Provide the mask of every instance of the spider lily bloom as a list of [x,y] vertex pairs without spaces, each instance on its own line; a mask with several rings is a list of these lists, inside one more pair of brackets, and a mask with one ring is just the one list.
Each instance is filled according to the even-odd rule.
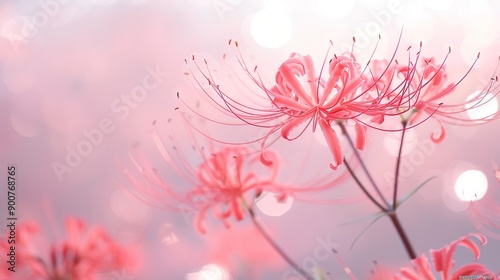
[[[279,194],[282,200],[287,196],[284,188],[275,182],[279,167],[277,157],[273,152],[267,151],[265,157],[273,163],[265,166],[260,163],[259,156],[252,152],[246,147],[236,146],[217,149],[210,142],[208,152],[204,147],[192,146],[199,153],[202,161],[196,168],[187,160],[187,156],[174,145],[175,161],[165,146],[156,130],[153,137],[162,156],[169,165],[184,181],[189,190],[182,193],[175,190],[174,184],[164,181],[159,175],[155,168],[149,166],[146,161],[130,154],[133,163],[143,176],[145,180],[138,180],[123,166],[123,171],[138,192],[136,196],[148,204],[159,207],[164,207],[180,211],[186,211],[186,208],[197,212],[195,226],[201,233],[205,233],[206,229],[203,223],[207,213],[211,210],[216,218],[220,219],[229,228],[229,218],[233,217],[237,221],[242,220],[248,207],[247,203],[251,201],[264,190]],[[171,138],[174,143],[178,144],[175,139]]]
[[[67,239],[59,243],[54,244],[47,248],[37,242],[39,233],[39,226],[34,222],[24,222],[18,225],[18,238],[15,246],[17,258],[16,271],[9,276],[20,276],[20,279],[61,280],[84,280],[100,279],[99,275],[113,270],[128,269],[136,265],[135,258],[129,251],[117,243],[100,227],[93,227],[87,231],[83,221],[75,218],[67,218],[66,223]],[[8,243],[3,239],[1,243]]]
[[[269,129],[267,135],[262,138],[262,150],[266,147],[268,137],[279,131],[282,138],[292,141],[301,136],[311,124],[313,133],[319,125],[333,158],[330,168],[335,169],[343,162],[343,154],[340,143],[339,137],[332,127],[335,123],[350,120],[354,121],[356,137],[355,145],[357,149],[363,150],[366,142],[366,134],[365,127],[359,120],[365,116],[369,116],[373,122],[380,124],[387,108],[393,104],[383,103],[383,97],[361,89],[365,81],[362,68],[353,55],[348,53],[343,55],[333,57],[325,68],[327,58],[324,59],[320,73],[316,73],[315,67],[311,56],[294,53],[279,67],[275,77],[275,84],[271,87],[267,87],[262,81],[255,66],[253,73],[249,70],[240,53],[237,57],[239,63],[247,75],[257,87],[259,92],[267,99],[267,107],[255,108],[238,101],[223,91],[213,78],[210,72],[203,71],[193,57],[194,63],[220,99],[219,101],[213,98],[209,92],[205,92],[220,111],[237,118],[245,124]],[[290,135],[293,129],[300,129],[298,134]],[[281,120],[276,124],[271,124],[275,120]],[[259,94],[254,91],[249,94]],[[239,50],[237,42],[235,47]]]
[[[481,245],[486,245],[486,237],[481,234],[477,233],[475,234],[469,234],[458,239],[440,249],[430,251],[433,261],[433,266],[435,271],[438,272],[443,280],[455,280],[462,279],[461,276],[477,276],[484,277],[484,279],[498,279],[494,273],[482,264],[474,262],[469,264],[464,265],[458,268],[454,272],[450,271],[454,268],[455,264],[453,257],[455,251],[458,246],[462,246],[467,248],[473,252],[476,260],[480,257],[480,250],[476,243],[471,240],[473,236],[478,239]],[[436,280],[432,272],[428,258],[423,254],[412,261],[413,268],[402,268],[400,271],[400,276],[396,276],[395,279],[402,280]]]
[[[302,182],[297,186],[282,182],[277,179],[280,168],[280,158],[275,152],[268,150],[260,154],[246,146],[237,145],[231,146],[221,145],[212,141],[212,137],[203,131],[199,131],[206,138],[202,145],[190,134],[194,141],[191,147],[194,154],[187,154],[188,149],[178,148],[187,142],[179,143],[178,137],[170,136],[169,141],[173,145],[168,148],[154,125],[152,137],[160,154],[170,169],[180,180],[165,181],[159,173],[156,168],[152,167],[141,152],[128,153],[136,169],[140,172],[142,179],[138,179],[122,164],[122,171],[134,188],[132,194],[145,203],[160,208],[164,208],[188,214],[195,214],[195,227],[202,233],[207,232],[204,223],[207,213],[212,212],[214,217],[221,220],[226,227],[230,226],[229,218],[234,218],[237,222],[245,217],[245,212],[251,209],[252,203],[264,193],[273,194],[278,202],[284,202],[289,195],[298,198],[297,194],[311,193],[325,190],[337,185],[349,177],[347,172],[343,172],[339,175],[333,176],[329,174],[318,176],[313,180]],[[353,203],[363,199],[358,197],[334,200],[325,200],[302,197],[303,200],[329,204]],[[291,181],[295,182],[300,179],[297,173],[293,175]],[[179,131],[172,126],[172,131]],[[268,164],[261,164],[264,160]],[[185,123],[190,121],[184,118]]]
[[366,76],[367,82],[365,87],[377,92],[377,94],[391,98],[400,104],[397,114],[403,111],[409,111],[409,125],[431,118],[438,122],[441,130],[439,135],[431,135],[431,139],[437,143],[445,140],[446,134],[443,123],[458,124],[474,124],[483,123],[498,116],[499,112],[487,116],[474,119],[462,115],[469,110],[479,108],[495,98],[490,93],[498,89],[497,78],[491,80],[489,84],[475,96],[464,102],[456,104],[448,104],[444,99],[455,92],[457,87],[470,72],[479,58],[479,54],[465,74],[456,82],[449,82],[445,64],[451,52],[450,50],[441,64],[437,64],[434,58],[420,59],[421,46],[419,50],[414,61],[409,61],[405,66],[397,63],[392,65],[386,60],[375,60],[371,61],[372,69],[371,76]]

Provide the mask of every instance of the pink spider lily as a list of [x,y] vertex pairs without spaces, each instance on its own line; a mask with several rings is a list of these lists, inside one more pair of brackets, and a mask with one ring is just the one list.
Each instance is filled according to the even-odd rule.
[[[402,128],[387,129],[380,126],[387,117],[403,117],[418,112],[426,112],[427,116],[424,120],[440,112],[441,108],[455,108],[450,105],[442,104],[441,98],[450,93],[463,78],[454,84],[446,84],[445,59],[441,66],[434,64],[433,59],[424,60],[424,67],[420,69],[420,50],[413,61],[409,55],[408,63],[400,66],[395,59],[396,51],[389,60],[375,60],[371,58],[365,67],[361,67],[352,52],[334,56],[328,60],[328,53],[323,62],[318,74],[311,57],[293,53],[278,69],[273,86],[267,87],[255,67],[252,72],[244,61],[236,41],[237,57],[239,64],[256,87],[256,91],[245,89],[249,95],[259,95],[267,99],[267,106],[257,107],[240,102],[224,91],[214,78],[205,60],[207,71],[203,70],[193,57],[194,65],[211,86],[215,96],[204,90],[209,100],[220,111],[241,121],[245,124],[268,129],[266,136],[261,138],[261,149],[263,150],[269,137],[280,130],[280,137],[291,141],[300,137],[311,124],[313,133],[319,125],[333,158],[330,167],[335,170],[343,161],[343,153],[338,134],[331,126],[349,121],[354,122],[356,138],[355,147],[360,150],[364,149],[366,141],[366,128],[370,127],[386,131],[398,131]],[[472,104],[484,99],[480,96],[468,103]],[[441,114],[453,119],[452,113],[446,113]],[[412,127],[418,125],[414,116]],[[298,133],[292,135],[293,129],[299,129]],[[197,84],[202,83],[193,75]],[[435,141],[442,140],[439,136]]]
[[[221,220],[226,227],[230,226],[229,219],[233,218],[238,221],[243,219],[261,193],[266,192],[273,193],[278,201],[283,201],[289,196],[328,189],[349,177],[345,171],[341,176],[322,176],[313,181],[303,184],[299,187],[279,182],[277,178],[280,167],[280,161],[278,155],[272,151],[268,150],[263,154],[256,153],[247,147],[239,146],[217,146],[210,140],[205,147],[196,142],[192,147],[200,159],[198,164],[188,160],[189,156],[176,146],[180,144],[175,137],[169,138],[174,147],[167,147],[156,129],[153,129],[153,138],[160,153],[169,166],[184,182],[179,185],[178,180],[174,183],[164,180],[156,169],[148,164],[142,155],[130,155],[133,163],[144,179],[139,181],[122,163],[122,169],[136,191],[134,195],[145,203],[158,207],[171,209],[177,211],[192,211],[196,213],[195,227],[203,234],[206,230],[204,223],[207,213],[211,211],[216,218]],[[332,204],[344,202],[340,200],[323,202]],[[353,203],[360,199],[346,199],[348,203]],[[260,163],[265,156],[266,166]],[[179,191],[183,186],[188,191]]]
[[[71,280],[84,280],[100,279],[98,275],[114,270],[129,269],[137,265],[136,260],[129,250],[116,243],[102,228],[96,226],[86,230],[85,222],[76,218],[68,218],[66,222],[67,240],[51,245],[44,254],[45,247],[38,244],[39,226],[34,222],[24,222],[19,224],[17,229],[18,237],[15,244],[17,257],[16,273],[7,272],[10,279]],[[7,242],[2,239],[2,244]]]
[[[481,245],[485,245],[487,241],[485,236],[479,233],[474,234],[469,234],[458,239],[440,249],[430,251],[433,261],[433,267],[436,272],[438,272],[443,280],[455,280],[462,279],[461,276],[474,276],[485,277],[483,279],[498,279],[496,274],[483,265],[475,262],[461,266],[452,272],[456,262],[453,260],[453,256],[457,247],[462,246],[473,252],[476,261],[480,256],[480,250],[476,243],[471,240],[474,237],[478,239]],[[436,280],[432,271],[428,258],[423,253],[422,255],[413,260],[412,261],[412,268],[402,268],[400,271],[400,276],[396,276],[395,279],[402,280]]]
[[[326,57],[319,75],[316,72],[312,57],[293,53],[279,68],[275,78],[275,85],[269,88],[263,83],[259,76],[250,72],[240,54],[238,61],[246,73],[257,86],[265,95],[272,108],[253,108],[237,101],[228,95],[215,83],[210,73],[204,73],[195,61],[196,66],[210,83],[218,96],[222,99],[222,104],[218,103],[211,96],[210,99],[216,102],[220,110],[241,120],[246,124],[269,129],[267,135],[263,137],[262,148],[266,147],[266,142],[269,136],[280,130],[282,138],[292,141],[300,137],[308,126],[312,124],[313,133],[319,124],[334,160],[330,165],[334,170],[342,163],[343,155],[339,138],[332,126],[334,122],[350,119],[355,120],[361,113],[379,115],[384,111],[374,107],[374,100],[369,100],[358,91],[364,82],[361,68],[353,56],[348,54],[332,58],[328,64],[328,78],[322,77],[325,66]],[[361,150],[364,148],[366,140],[365,129],[359,122],[355,121],[356,147]],[[297,135],[291,135],[291,131],[302,126],[306,124]],[[276,124],[269,124],[270,121],[281,120]],[[234,43],[238,49],[238,42]],[[257,67],[253,70],[256,74]]]
[[[446,134],[443,123],[455,124],[480,124],[496,118],[500,115],[497,113],[477,119],[473,119],[463,115],[469,110],[479,108],[493,100],[498,92],[498,77],[492,78],[489,84],[475,96],[467,101],[456,104],[447,103],[445,98],[456,92],[457,87],[471,71],[479,58],[479,53],[472,65],[458,82],[449,82],[445,64],[451,52],[451,48],[441,64],[437,64],[434,58],[420,59],[421,46],[414,61],[411,61],[404,66],[397,63],[391,65],[389,60],[373,60],[371,76],[366,77],[368,81],[365,86],[380,95],[400,101],[402,105],[397,111],[409,111],[409,123],[414,123],[430,117],[434,119],[439,123],[441,130],[439,135],[431,135],[431,139],[437,143],[445,140]],[[496,93],[490,96],[491,91]]]
[[[236,220],[242,220],[248,207],[246,203],[265,190],[273,191],[284,195],[282,187],[274,182],[277,175],[278,167],[276,155],[270,151],[265,156],[274,163],[262,168],[258,158],[245,147],[224,147],[216,150],[210,143],[208,153],[204,147],[194,146],[201,156],[201,164],[197,167],[193,167],[184,154],[177,148],[173,148],[176,156],[172,157],[155,129],[153,136],[159,150],[164,159],[179,176],[185,180],[186,184],[191,189],[183,193],[176,192],[173,184],[165,182],[154,168],[148,166],[145,160],[141,160],[131,155],[131,158],[138,170],[142,173],[144,180],[139,182],[124,166],[123,171],[138,192],[137,197],[151,205],[170,208],[181,212],[185,206],[198,212],[195,225],[200,232],[205,233],[206,229],[203,222],[208,211],[212,210],[214,216],[222,220],[226,227],[230,225],[228,220],[231,216]],[[247,197],[253,192],[253,198]],[[262,175],[256,170],[263,170]]]

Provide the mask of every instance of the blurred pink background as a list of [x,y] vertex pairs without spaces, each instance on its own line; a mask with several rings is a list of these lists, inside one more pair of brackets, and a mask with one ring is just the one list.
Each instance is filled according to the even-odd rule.
[[[2,132],[0,150],[0,181],[4,184],[7,164],[15,164],[18,170],[17,202],[20,220],[37,220],[50,232],[63,231],[63,219],[68,216],[82,217],[90,224],[101,224],[121,243],[139,246],[144,266],[129,279],[291,279],[288,265],[279,258],[252,227],[250,221],[234,222],[230,231],[212,217],[207,220],[208,234],[200,235],[192,225],[192,217],[147,206],[127,193],[128,183],[119,166],[119,161],[131,167],[128,153],[137,145],[160,173],[167,177],[172,173],[156,151],[150,132],[154,120],[166,139],[172,128],[186,144],[193,140],[179,129],[183,124],[176,109],[189,112],[175,96],[178,91],[190,105],[203,98],[198,88],[191,83],[184,60],[194,54],[199,62],[206,58],[220,83],[237,88],[240,78],[247,82],[234,62],[234,49],[227,45],[229,39],[237,40],[249,65],[258,65],[265,82],[272,82],[277,67],[293,52],[311,55],[318,66],[323,59],[331,39],[336,53],[348,50],[356,36],[355,52],[363,62],[371,55],[380,32],[382,38],[375,57],[383,58],[392,55],[402,28],[400,59],[405,59],[407,46],[417,47],[422,40],[424,57],[434,56],[441,62],[451,45],[452,53],[447,64],[451,80],[458,80],[467,70],[479,51],[482,58],[453,96],[453,101],[462,101],[489,82],[500,54],[500,4],[496,1],[449,0],[445,1],[363,0],[326,1],[284,0],[247,1],[241,0],[74,0],[6,1],[0,2],[0,127]],[[487,176],[489,200],[500,201],[500,184],[493,174],[492,163],[500,164],[500,146],[498,142],[500,121],[476,127],[447,127],[448,137],[443,144],[424,146],[437,123],[429,122],[415,129],[408,139],[410,148],[404,158],[405,168],[402,195],[433,175],[438,176],[400,208],[400,218],[418,253],[441,247],[460,236],[477,231],[469,218],[467,203],[459,201],[453,190],[457,174],[468,169],[479,169]],[[347,279],[346,274],[333,255],[318,259],[313,252],[325,242],[334,244],[348,266],[362,279],[366,278],[376,261],[395,270],[408,264],[406,253],[388,219],[381,219],[360,238],[353,249],[348,248],[369,221],[343,226],[338,225],[376,213],[371,204],[363,203],[342,206],[313,204],[295,200],[287,210],[269,200],[257,214],[289,255],[300,264],[314,261],[336,279]],[[378,131],[370,131],[367,149],[362,153],[379,183],[384,184],[394,165],[395,140]],[[306,171],[293,164],[305,156],[299,143],[277,142],[278,149],[290,153],[280,177],[285,179],[300,171],[300,181],[312,174],[330,172],[321,144],[312,136],[306,144],[315,145]],[[494,270],[500,271],[499,255],[500,241],[490,235],[480,260]],[[250,128],[237,135],[228,127],[210,125],[211,134],[245,141],[260,133]],[[340,187],[317,196],[323,198],[345,197],[357,193],[351,179]],[[471,262],[473,255],[459,250],[458,263]],[[127,279],[124,272],[110,272],[102,279]],[[1,222],[5,222],[4,195],[7,190],[2,189]],[[230,65],[221,58],[225,53],[229,57]]]

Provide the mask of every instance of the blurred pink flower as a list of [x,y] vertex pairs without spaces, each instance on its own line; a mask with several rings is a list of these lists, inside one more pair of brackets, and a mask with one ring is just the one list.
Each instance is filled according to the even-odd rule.
[[[498,188],[496,189],[488,189],[487,193],[480,200],[470,201],[468,209],[469,214],[471,222],[473,223],[477,230],[489,237],[495,239],[500,240],[500,204],[496,196],[498,192]],[[498,181],[500,182],[500,169],[494,163],[493,170]]]
[[[174,184],[165,182],[159,175],[155,168],[149,166],[145,161],[140,161],[131,155],[132,160],[145,179],[142,181],[137,180],[124,166],[123,171],[138,192],[136,196],[145,202],[155,206],[171,208],[180,211],[186,211],[182,208],[186,206],[197,211],[195,226],[202,233],[206,232],[204,220],[208,211],[212,210],[214,216],[222,221],[229,228],[228,218],[232,217],[238,221],[244,218],[246,209],[261,192],[265,190],[281,195],[279,199],[284,199],[287,194],[286,187],[275,182],[279,167],[279,162],[276,154],[270,151],[260,157],[266,157],[267,166],[262,165],[258,156],[247,148],[242,146],[224,147],[216,150],[210,142],[210,148],[208,152],[203,148],[196,148],[201,158],[201,163],[195,168],[184,155],[177,153],[177,160],[173,160],[159,136],[155,134],[155,139],[161,154],[173,170],[186,181],[189,191],[182,193],[175,191]],[[177,147],[173,150],[177,152]]]
[[[480,250],[476,243],[471,240],[472,236],[480,240],[481,245],[486,245],[486,237],[479,233],[469,234],[458,239],[440,249],[430,251],[433,261],[434,270],[440,274],[442,280],[453,280],[464,279],[462,277],[467,276],[488,277],[490,278],[479,278],[482,279],[498,279],[496,274],[483,265],[476,262],[464,265],[458,268],[453,272],[451,270],[455,267],[455,262],[453,259],[454,252],[459,245],[467,248],[474,253],[475,259],[476,261],[480,256]],[[422,255],[413,260],[412,261],[412,268],[402,268],[400,271],[400,275],[395,277],[394,279],[401,280],[435,280],[428,258],[423,253]]]
[[[67,218],[66,224],[67,239],[51,245],[46,249],[43,243],[38,243],[40,230],[37,222],[23,222],[17,225],[17,238],[15,246],[17,259],[16,272],[11,273],[6,267],[2,267],[2,272],[7,271],[8,279],[29,279],[60,280],[64,279],[73,280],[84,280],[100,279],[98,275],[114,270],[137,268],[137,257],[129,250],[116,243],[102,228],[95,226],[87,230],[84,221],[76,218]],[[10,251],[4,252],[10,248],[0,247],[1,255],[5,255]],[[6,240],[2,240],[1,244],[6,244]],[[2,261],[2,266],[6,265]]]
[[262,272],[267,268],[285,268],[285,263],[280,256],[262,236],[260,232],[255,227],[249,226],[244,226],[229,230],[221,230],[210,234],[208,242],[209,246],[209,253],[212,261],[225,267],[232,272],[237,272],[253,279],[262,279]]
[[193,140],[192,149],[193,155],[186,154],[180,147],[187,144],[184,138],[181,144],[176,137],[170,136],[168,141],[173,145],[167,148],[156,127],[153,131],[153,139],[160,154],[171,170],[175,172],[179,180],[172,178],[166,182],[159,173],[140,152],[129,153],[132,163],[139,172],[143,179],[138,179],[121,163],[122,170],[133,187],[132,194],[145,203],[157,207],[195,215],[195,226],[199,232],[206,233],[204,222],[209,211],[213,213],[214,217],[221,220],[226,227],[230,227],[229,219],[233,218],[237,221],[242,220],[262,193],[271,193],[279,203],[285,201],[289,195],[307,201],[331,204],[351,203],[362,200],[358,197],[333,199],[318,199],[307,197],[299,197],[299,194],[319,192],[336,186],[349,177],[347,171],[335,176],[327,174],[299,184],[283,182],[277,178],[282,164],[278,154],[270,150],[259,153],[248,147],[240,145],[228,146],[217,143],[206,133],[199,131],[204,137],[203,144],[199,143],[191,133]]

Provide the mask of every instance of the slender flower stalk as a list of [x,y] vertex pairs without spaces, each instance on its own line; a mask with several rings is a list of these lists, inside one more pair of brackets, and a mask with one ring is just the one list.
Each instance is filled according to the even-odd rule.
[[399,175],[401,162],[403,147],[405,134],[406,134],[407,121],[403,119],[402,123],[403,129],[402,127],[401,139],[399,145],[398,151],[398,155],[396,160],[395,175],[393,191],[392,210],[395,211],[398,206],[397,203],[398,193]]
[[[371,181],[377,193],[386,204],[386,207],[380,204],[365,187],[353,170],[349,165],[347,161],[344,162],[348,170],[356,183],[367,197],[384,213],[388,215],[398,234],[410,259],[416,258],[417,256],[406,233],[403,228],[396,214],[397,202],[397,191],[399,174],[399,170],[404,140],[404,136],[405,128],[402,132],[402,137],[400,141],[396,169],[396,173],[393,192],[394,196],[393,204],[391,205],[387,204],[386,200],[380,190],[375,183],[373,179]],[[368,179],[372,177],[361,157],[357,153],[357,159],[361,162],[361,166],[364,166],[363,170],[367,175]],[[355,147],[352,145],[352,141],[345,127],[341,124],[344,134],[351,144],[351,146],[355,151]],[[406,125],[407,122],[403,121],[403,129]]]
[[308,280],[314,280],[312,277],[290,258],[281,248],[271,237],[260,223],[255,215],[255,214],[252,208],[249,208],[248,210],[253,223],[259,231],[263,236],[280,256],[291,266],[305,278]]
[[[185,179],[184,186],[188,191],[178,191],[174,183],[163,180],[156,168],[150,167],[147,161],[130,153],[131,160],[142,176],[143,180],[138,179],[122,163],[122,170],[134,187],[136,197],[151,205],[182,211],[182,205],[187,205],[196,212],[195,226],[200,233],[206,233],[207,229],[205,225],[206,215],[210,210],[216,218],[221,220],[226,227],[230,227],[230,218],[240,221],[249,216],[257,229],[282,258],[308,280],[313,280],[312,276],[294,262],[269,235],[256,217],[253,206],[257,198],[264,192],[269,192],[274,194],[278,202],[286,200],[289,195],[296,196],[300,193],[325,190],[335,184],[344,177],[330,178],[321,177],[319,181],[315,181],[305,186],[299,187],[279,182],[277,178],[280,167],[280,160],[277,154],[268,149],[264,154],[256,153],[244,146],[221,146],[211,141],[201,146],[196,140],[193,148],[194,152],[199,152],[201,160],[197,167],[191,163],[178,147],[180,143],[173,136],[168,139],[175,145],[169,149],[160,136],[155,124],[153,131],[153,138],[161,155],[169,165],[181,178]],[[263,165],[262,160],[263,155],[267,164]]]
[[[386,207],[385,209],[391,208],[389,204],[385,198],[377,184],[373,178],[373,177],[366,166],[354,144],[352,139],[347,131],[345,125],[341,122],[340,121],[339,125],[341,128],[344,135],[348,141],[349,144],[354,152],[356,157],[362,168],[376,192],[380,199],[382,200]],[[380,208],[381,208],[380,204],[379,207]]]
[[415,259],[417,256],[411,244],[409,239],[400,222],[395,211],[391,212],[388,212],[389,217],[397,232],[410,259]]
[[344,161],[346,167],[356,183],[367,197],[368,197],[370,201],[376,205],[382,212],[386,212],[387,210],[387,208],[386,208],[377,201],[371,194],[360,180],[350,165],[347,161]]

